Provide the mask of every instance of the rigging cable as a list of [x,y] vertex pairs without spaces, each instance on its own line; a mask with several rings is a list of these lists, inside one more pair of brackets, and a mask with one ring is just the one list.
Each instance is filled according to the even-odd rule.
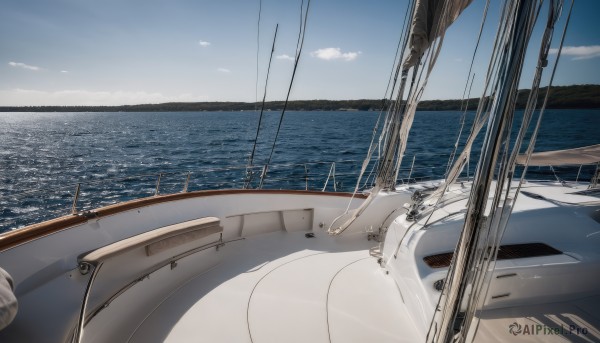
[[[389,110],[388,106],[392,101],[393,94],[398,80],[403,53],[406,47],[410,25],[406,25],[408,17],[408,12],[412,13],[414,6],[414,2],[410,2],[412,3],[406,8],[405,15],[402,26],[402,30],[398,40],[398,42],[392,67],[382,102],[381,108],[373,130],[372,136],[367,155],[364,162],[358,177],[356,185],[351,201],[358,190],[360,183],[368,165],[371,161],[373,152],[377,149],[378,151],[378,155],[364,183],[362,188],[365,188],[372,174],[376,170],[380,160],[381,154],[380,146],[381,139],[379,139],[375,145],[373,145],[376,135],[379,129],[380,120],[384,111]],[[382,129],[382,134],[385,130],[385,123]],[[371,187],[372,187],[375,180],[374,178]],[[392,85],[391,90],[390,89],[390,84]],[[399,49],[402,45],[402,50]]]
[[[407,6],[400,36],[399,37],[394,59],[387,86],[385,91],[381,109],[372,132],[371,140],[367,154],[361,168],[354,190],[346,208],[345,213],[348,213],[352,201],[359,189],[362,178],[371,160],[373,153],[379,146],[379,142],[374,145],[375,138],[379,129],[380,122],[382,115],[389,103],[391,103],[393,95],[398,79],[399,71],[401,67],[403,54],[405,50],[408,41],[409,27],[407,24],[408,13],[414,11],[414,2],[411,2],[411,4]],[[378,164],[375,162],[365,182],[366,183]],[[385,124],[381,131],[385,131]],[[389,101],[388,98],[388,91],[389,93]],[[390,85],[392,86],[390,91]],[[380,156],[378,156],[379,161]]]
[[[482,271],[493,270],[495,266],[495,260],[500,242],[506,228],[507,221],[520,190],[521,182],[512,195],[510,184],[516,167],[515,161],[532,118],[538,98],[539,86],[543,69],[547,64],[547,58],[555,23],[562,8],[562,0],[559,6],[554,7],[554,0],[550,4],[550,13],[543,38],[534,80],[523,117],[523,121],[516,140],[514,144],[512,153],[505,152],[500,165],[499,179],[504,179],[507,185],[497,184],[496,194],[492,207],[489,221],[497,224],[485,233],[484,244],[492,249],[486,253],[479,253],[474,260],[483,267]],[[473,280],[473,291],[467,298],[470,311],[464,323],[475,322],[473,332],[477,332],[479,322],[474,316],[474,312],[488,294],[490,284],[485,282],[486,272],[478,272]],[[531,137],[528,153],[531,153],[545,106],[539,112],[536,128]],[[520,181],[523,181],[523,173]],[[499,205],[502,200],[502,206]]]
[[[500,76],[495,86],[498,94],[494,107],[495,114],[491,117],[472,191],[475,198],[469,206],[460,240],[454,254],[455,258],[450,268],[440,299],[445,298],[445,306],[441,313],[442,333],[437,334],[437,323],[434,318],[431,324],[427,341],[431,332],[436,337],[445,341],[452,339],[463,341],[468,338],[473,341],[479,322],[474,323],[474,330],[471,335],[470,329],[477,306],[483,306],[489,287],[489,280],[485,289],[484,283],[491,265],[493,270],[499,246],[520,187],[519,186],[511,197],[511,184],[515,168],[515,160],[534,112],[542,71],[547,64],[546,60],[551,42],[554,25],[562,8],[562,0],[550,1],[550,13],[538,59],[538,66],[518,137],[512,148],[512,153],[508,151],[512,123],[515,121],[514,112],[517,96],[516,91],[521,74],[525,51],[535,24],[540,7],[535,11],[531,5],[526,10],[523,3],[518,3],[518,7],[514,9],[512,23],[506,34],[507,49],[502,52],[503,67],[497,70]],[[481,229],[483,218],[481,208],[487,205],[487,196],[494,194],[490,214],[487,218],[488,225]],[[467,316],[459,324],[457,320],[458,308],[463,300],[468,300]],[[538,118],[536,129],[531,137],[527,153],[531,154],[545,105],[545,101]],[[491,193],[491,180],[497,167],[499,167],[495,192]],[[466,294],[466,284],[472,284],[472,293]],[[460,326],[460,333],[456,334],[456,324]],[[549,85],[546,95],[546,100],[549,93]],[[560,6],[553,6],[558,2]]]
[[[398,173],[406,147],[409,132],[413,122],[418,103],[426,85],[431,72],[439,55],[444,36],[445,30],[444,26],[448,27],[453,20],[450,17],[450,12],[461,11],[461,7],[448,6],[448,2],[444,2],[441,6],[439,23],[429,37],[430,43],[424,58],[422,52],[415,62],[412,50],[408,60],[404,62],[402,74],[403,81],[405,81],[407,76],[409,67],[413,67],[412,70],[413,75],[406,102],[402,103],[403,91],[403,86],[398,93],[395,107],[390,116],[390,135],[387,139],[383,148],[384,154],[383,165],[379,165],[377,179],[376,183],[379,187],[393,189],[395,186]],[[417,67],[422,63],[428,66],[423,68]],[[425,71],[425,79],[422,78]]]
[[257,144],[258,139],[262,121],[265,107],[265,102],[267,93],[267,89],[272,59],[275,48],[276,39],[278,30],[278,25],[277,23],[275,30],[268,66],[265,82],[264,91],[261,108],[257,129],[252,151],[249,160],[247,168],[246,179],[244,189],[248,188],[252,180],[253,172],[252,174],[253,161]]
[[262,8],[262,0],[259,0],[258,20],[257,21],[257,35],[256,42],[257,46],[256,53],[256,71],[255,92],[255,111],[257,111],[258,101],[258,90],[259,68],[259,63],[260,41],[260,27]]
[[[454,161],[460,140],[464,127],[472,85],[474,81],[475,73],[471,74],[474,62],[482,36],[483,29],[487,20],[487,15],[489,7],[490,1],[487,0],[483,13],[477,40],[471,60],[466,83],[461,102],[461,111],[463,111],[461,118],[461,124],[459,131],[453,150],[450,155],[444,176],[446,180],[440,187],[441,190],[433,193],[432,196],[439,196],[434,206],[435,209],[439,204],[448,187],[455,181],[470,158],[470,146],[469,142],[473,142],[479,132],[480,128],[483,127],[483,122],[479,121],[480,114],[483,107],[481,106],[487,89],[487,83],[477,111],[471,127],[471,134],[467,139],[464,150],[459,159],[460,170],[455,177],[449,177],[451,171],[455,170]],[[467,97],[467,102],[463,109],[466,91],[469,84],[469,77],[471,77],[471,81]],[[426,226],[434,211],[432,211],[425,223]]]
[[[507,27],[509,7],[513,4],[508,4],[503,10],[498,24],[496,36],[492,51],[492,56],[488,65],[484,86],[470,132],[462,152],[461,152],[446,176],[446,181],[435,191],[427,198],[432,199],[444,194],[448,186],[454,183],[469,160],[472,146],[476,138],[488,119],[493,101],[494,93],[493,89],[496,89],[498,69],[499,69],[499,61],[500,51],[505,42],[508,26]],[[487,95],[489,89],[491,94]]]
[[[440,18],[434,30],[428,33],[430,40],[427,47],[418,51],[411,49],[411,53],[402,64],[401,82],[392,108],[388,111],[383,131],[381,137],[385,136],[383,148],[383,159],[378,167],[375,186],[368,197],[341,226],[337,226],[336,222],[343,217],[346,213],[334,219],[327,230],[330,235],[338,235],[345,231],[365,210],[382,189],[394,190],[398,173],[405,150],[409,132],[413,122],[417,106],[440,52],[446,28],[451,24],[458,15],[469,4],[465,3],[448,7],[445,1],[439,8],[435,9],[440,11]],[[412,68],[412,74],[411,83],[408,90],[407,99],[403,104],[402,100],[409,72]],[[424,10],[422,5],[413,12],[413,21],[417,9]],[[423,60],[427,67],[419,68]]]
[[469,92],[467,96],[467,102],[463,110],[463,105],[465,98],[465,94],[467,90],[467,86],[469,85],[469,77],[471,74],[474,63],[475,58],[478,50],[481,39],[482,33],[486,22],[488,9],[489,9],[490,0],[487,0],[483,13],[477,40],[470,64],[470,65],[465,86],[463,93],[461,104],[461,110],[463,113],[461,120],[461,127],[458,134],[453,150],[451,154],[447,165],[447,169],[445,173],[446,178],[451,167],[454,162],[454,158],[457,150],[464,127],[470,94],[471,89],[473,84],[475,74],[473,74],[471,81],[471,85],[469,88]]
[[[454,183],[448,180],[453,180],[457,177],[465,162],[469,160],[464,157],[470,153],[471,147],[479,131],[485,123],[489,114],[489,102],[484,101],[488,92],[488,88],[494,88],[497,81],[494,75],[494,71],[498,70],[499,57],[506,38],[509,19],[509,8],[512,4],[506,3],[498,24],[496,36],[489,64],[487,70],[487,75],[485,79],[484,86],[471,132],[464,148],[455,164],[451,169],[446,184],[441,186],[429,198],[440,197],[444,195],[448,183]],[[436,311],[441,311],[442,299],[446,296],[447,288],[446,286],[452,283],[452,275],[449,273],[444,283],[444,287],[436,305]],[[429,329],[425,341],[430,342],[430,336],[435,336],[438,332],[438,323],[435,317],[439,315],[436,312],[430,323]],[[434,212],[440,200],[439,198],[431,211]],[[441,314],[440,322],[444,320],[445,314]],[[426,221],[426,224],[430,220],[431,215]]]
[[304,8],[304,0],[302,0],[301,4],[300,13],[300,28],[297,42],[295,60],[293,71],[283,108],[280,118],[278,126],[271,150],[267,161],[262,172],[260,182],[258,188],[261,189],[268,171],[268,167],[272,159],[277,140],[279,135],[282,123],[289,100],[290,95],[298,65],[300,59],[304,41],[306,27],[307,23],[308,13],[310,5],[310,0],[307,1],[306,11]]
[[[523,183],[524,183],[529,161],[534,148],[541,123],[546,107],[550,91],[561,55],[564,41],[569,24],[574,2],[572,0],[563,30],[557,54],[550,77],[543,103],[539,111],[537,121],[531,136],[530,141],[525,153],[526,159],[520,179],[513,196],[512,203],[516,201]],[[555,23],[558,19],[562,10],[563,4],[561,0],[555,1],[550,2],[552,6],[556,2],[560,3],[554,8],[551,7],[546,31],[545,32],[538,64],[539,75],[534,82],[537,86],[534,95],[534,89],[532,88],[528,101],[526,113],[528,112],[533,113],[537,99],[537,93],[539,90],[539,82],[541,78],[541,70],[546,66]],[[515,166],[514,162],[519,151],[520,146],[526,132],[526,128],[522,127],[518,139],[518,144],[514,149],[508,165],[511,169],[508,175],[514,175]],[[497,255],[498,246],[506,228],[506,219],[498,221],[504,225],[498,229],[498,233],[494,245],[495,249],[493,257]],[[478,299],[474,299],[470,307],[474,308],[486,298],[489,291],[490,285],[489,280]],[[508,204],[509,197],[504,198],[504,208],[509,207],[511,211],[513,207]],[[483,289],[485,275],[480,275],[479,283]],[[495,268],[495,258],[487,263],[491,265],[491,271]],[[476,334],[479,327],[479,320],[475,325],[473,337]],[[510,213],[501,212],[501,216],[504,215],[508,216]]]
[[[415,63],[405,61],[403,67],[402,76],[405,82],[410,65],[406,65],[407,62],[412,63],[412,78],[406,100],[403,104],[402,99],[404,93],[402,85],[398,93],[394,111],[390,117],[391,123],[390,129],[391,135],[386,141],[384,148],[384,164],[379,166],[376,184],[383,188],[394,189],[399,171],[406,147],[409,132],[413,122],[417,106],[439,54],[444,37],[445,29],[442,29],[443,24],[438,24],[430,38],[430,44],[426,51],[425,56],[421,55]],[[441,7],[440,22],[450,20],[449,13],[452,9],[448,7],[448,3],[444,2]],[[420,64],[427,65],[427,68],[419,68]],[[425,79],[422,78],[425,71]],[[411,60],[414,58],[409,56]]]

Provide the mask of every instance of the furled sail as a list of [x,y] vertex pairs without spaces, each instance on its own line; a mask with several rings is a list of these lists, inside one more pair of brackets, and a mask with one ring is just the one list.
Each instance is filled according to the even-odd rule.
[[[600,144],[572,149],[541,152],[531,154],[528,164],[530,166],[549,166],[570,165],[593,164],[600,162]],[[522,165],[526,163],[527,159],[527,155],[518,155],[516,163]]]
[[[358,209],[354,210],[350,217],[341,225],[337,227],[337,219],[332,223],[328,232],[334,235],[342,233],[360,216],[381,190],[387,191],[395,188],[398,175],[408,139],[409,134],[420,98],[424,91],[442,45],[443,37],[447,28],[455,21],[463,10],[470,4],[473,0],[415,0],[410,23],[410,33],[404,45],[403,56],[397,66],[396,75],[401,75],[400,84],[396,92],[396,99],[391,104],[387,111],[384,127],[381,133],[380,141],[381,151],[375,179],[375,184],[368,198]],[[423,70],[419,71],[419,61],[424,65]],[[411,80],[407,83],[411,69],[413,74]],[[346,218],[347,212],[339,218]],[[427,55],[420,61],[427,50]],[[405,99],[405,89],[407,94]]]
[[[403,63],[397,67],[402,69],[402,75],[395,103],[389,110],[386,120],[388,130],[382,132],[383,141],[381,162],[377,172],[376,185],[383,189],[391,189],[395,187],[396,181],[417,107],[428,81],[429,76],[433,69],[442,46],[443,38],[447,29],[473,0],[416,0],[410,25],[410,33],[408,39],[408,44],[404,53]],[[409,70],[412,70],[412,79],[408,83],[409,75]],[[420,61],[423,66],[423,71],[418,71]],[[405,86],[409,92],[404,99]]]
[[[424,53],[430,46],[433,41],[444,33],[449,26],[458,18],[460,14],[473,0],[452,0],[448,1],[438,0],[417,0],[414,14],[411,26],[411,34],[409,44],[410,51],[403,64],[403,69],[406,70],[416,65]],[[448,8],[444,12],[444,7]],[[441,14],[445,12],[445,16]]]

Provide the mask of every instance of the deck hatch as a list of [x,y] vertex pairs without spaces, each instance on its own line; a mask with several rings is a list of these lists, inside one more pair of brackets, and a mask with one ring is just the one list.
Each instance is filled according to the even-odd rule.
[[[498,253],[497,260],[515,259],[524,258],[557,255],[562,254],[562,252],[544,243],[528,243],[524,244],[520,244],[504,245],[500,246]],[[451,252],[427,256],[423,258],[424,262],[431,268],[440,268],[449,267],[453,256],[452,252]]]

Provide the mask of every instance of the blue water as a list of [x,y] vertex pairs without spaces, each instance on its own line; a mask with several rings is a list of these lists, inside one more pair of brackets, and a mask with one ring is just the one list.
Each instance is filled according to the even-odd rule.
[[[245,167],[255,138],[258,114],[253,112],[201,112],[197,113],[0,113],[0,232],[68,213],[77,183],[82,183],[78,209],[84,210],[116,202],[155,194],[158,174],[162,172],[159,189],[160,194],[181,192],[190,171],[189,190],[243,187],[246,174]],[[338,191],[353,189],[357,174],[370,142],[372,130],[378,114],[374,112],[287,112],[264,188],[322,189],[332,162],[336,162],[336,187]],[[445,171],[448,155],[452,149],[459,126],[460,112],[419,112],[416,116],[400,178],[441,177]],[[600,143],[600,110],[548,110],[537,143],[537,151],[572,148]],[[270,151],[280,112],[266,112],[254,162],[258,174]],[[534,177],[552,178],[550,169],[534,168],[529,172]],[[569,178],[574,178],[578,169],[561,170]],[[583,169],[582,178],[590,177],[594,168]],[[333,190],[334,184],[331,179],[326,189]],[[415,154],[415,169],[409,172]],[[256,187],[258,177],[254,177],[252,186]],[[471,163],[470,175],[476,166]],[[475,148],[473,158],[479,153]]]

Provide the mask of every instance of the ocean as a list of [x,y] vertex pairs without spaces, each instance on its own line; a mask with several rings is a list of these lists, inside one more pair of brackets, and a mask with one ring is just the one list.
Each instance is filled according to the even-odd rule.
[[[106,113],[0,113],[0,232],[5,231],[69,213],[76,187],[81,184],[77,210],[85,210],[113,203],[156,194],[158,176],[161,172],[158,193],[165,194],[182,191],[189,174],[188,191],[243,187],[247,176],[246,167],[257,130],[258,113],[247,112]],[[328,175],[327,191],[352,191],[361,165],[370,143],[378,112],[293,112],[286,113],[263,188],[323,190]],[[461,113],[456,111],[417,112],[398,182],[442,177],[457,136]],[[535,151],[573,148],[600,143],[600,110],[547,110]],[[271,150],[280,112],[265,112],[254,159],[255,170],[250,186],[257,187],[260,172]],[[578,167],[566,168],[531,168],[528,177],[552,179],[556,176],[573,180],[579,172]],[[470,162],[469,175],[474,172],[481,136]],[[595,165],[581,169],[580,179],[591,178]],[[462,142],[466,138],[470,123],[468,119]],[[368,187],[372,177],[360,186]],[[335,162],[335,174],[331,165]]]

